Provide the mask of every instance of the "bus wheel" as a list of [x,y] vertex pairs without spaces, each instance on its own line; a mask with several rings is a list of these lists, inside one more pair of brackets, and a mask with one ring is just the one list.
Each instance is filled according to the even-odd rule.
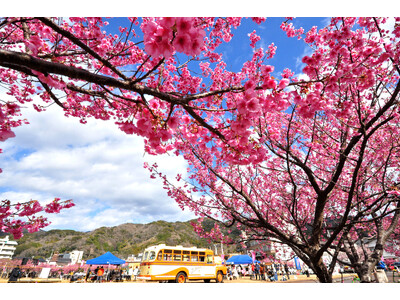
[[223,283],[223,275],[221,271],[218,271],[216,278],[216,282],[219,283]]
[[206,283],[210,283],[210,279],[204,279],[205,284]]
[[175,282],[178,283],[185,283],[186,281],[186,274],[183,272],[179,272],[176,277],[176,278]]

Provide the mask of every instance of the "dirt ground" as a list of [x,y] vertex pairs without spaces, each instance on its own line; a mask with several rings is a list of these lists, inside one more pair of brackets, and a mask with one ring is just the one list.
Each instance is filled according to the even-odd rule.
[[[42,279],[20,278],[18,283],[70,283],[70,280],[50,279]],[[311,275],[308,277],[305,275],[296,275],[297,278],[294,277],[294,275],[290,275],[290,280],[286,281],[277,281],[280,283],[288,283],[302,281],[306,280],[309,281],[318,282],[316,275]],[[275,282],[255,280],[251,280],[248,276],[237,279],[233,280],[224,280],[224,283],[269,283],[273,284]],[[122,283],[144,283],[144,281],[125,281]],[[7,279],[0,278],[0,283],[7,283]],[[355,274],[345,274],[344,277],[354,277]],[[333,278],[336,279],[341,277],[341,275],[334,275]],[[83,281],[79,282],[72,282],[75,283],[84,283]],[[278,277],[281,279],[281,276]]]

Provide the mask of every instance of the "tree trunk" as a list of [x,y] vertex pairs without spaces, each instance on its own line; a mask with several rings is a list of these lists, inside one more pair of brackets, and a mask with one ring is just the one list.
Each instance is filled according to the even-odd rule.
[[381,242],[377,240],[377,243],[373,252],[364,262],[361,267],[359,276],[361,281],[366,283],[374,281],[374,277],[373,272],[375,267],[379,261],[383,254],[383,246]]
[[358,274],[362,283],[369,283],[374,281],[373,271],[375,267],[376,263],[374,263],[371,261],[367,261],[366,263],[365,261],[360,269],[360,273]]
[[359,274],[361,282],[371,282],[375,279],[373,273],[376,265],[377,265],[383,254],[383,246],[386,242],[385,235],[380,232],[378,232],[376,244],[373,252],[368,257],[364,262],[361,267],[361,274]]
[[318,279],[320,283],[332,283],[332,275],[328,270],[324,263],[322,261],[322,257],[317,263],[313,264],[312,268]]

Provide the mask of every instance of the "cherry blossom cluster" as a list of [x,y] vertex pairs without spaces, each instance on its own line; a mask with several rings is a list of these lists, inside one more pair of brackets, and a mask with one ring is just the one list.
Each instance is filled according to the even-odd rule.
[[191,222],[191,224],[194,230],[197,234],[203,238],[207,239],[209,242],[213,242],[217,241],[225,244],[229,244],[233,242],[233,240],[227,235],[222,232],[219,224],[215,222],[214,226],[209,232],[205,231],[202,222],[205,220],[202,218],[200,218],[195,221]]
[[295,28],[292,23],[283,22],[280,27],[283,31],[285,31],[288,37],[296,37],[299,39],[301,39],[304,32],[304,30],[303,28],[295,29]]
[[204,42],[205,31],[196,23],[194,18],[184,17],[166,17],[164,18],[160,18],[157,22],[152,20],[142,24],[142,28],[144,35],[145,50],[150,55],[156,57],[161,56],[168,58],[176,51],[192,56],[200,55]]
[[30,233],[38,231],[51,223],[43,216],[36,216],[38,213],[45,212],[49,214],[58,213],[63,209],[67,209],[75,205],[71,200],[61,201],[60,197],[55,199],[43,207],[37,200],[32,200],[28,202],[11,204],[10,200],[2,200],[0,203],[0,231],[12,233],[14,238],[18,239],[22,237],[25,229]]

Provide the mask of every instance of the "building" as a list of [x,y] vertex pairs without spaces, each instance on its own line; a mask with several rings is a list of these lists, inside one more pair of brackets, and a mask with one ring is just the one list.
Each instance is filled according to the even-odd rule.
[[[382,260],[387,261],[397,261],[400,257],[395,254],[399,252],[399,250],[400,246],[396,244],[396,241],[387,241],[386,246],[394,252],[392,253],[391,253],[385,250],[383,250]],[[375,237],[367,237],[362,239],[362,243],[358,242],[355,244],[359,247],[361,247],[361,243],[365,245],[369,252],[373,252],[375,248],[377,240]]]
[[57,258],[56,263],[58,266],[63,266],[72,264],[71,261],[71,255],[68,253],[64,253],[62,254],[58,254]]
[[78,264],[82,263],[83,251],[73,250],[75,251],[73,251],[69,253],[54,253],[51,259],[50,260],[49,264],[62,266],[69,265]]
[[0,259],[4,258],[8,259],[12,259],[12,255],[13,256],[16,249],[16,246],[19,244],[15,241],[11,241],[9,240],[9,236],[4,237],[6,238],[0,239]]
[[69,255],[70,253],[71,264],[78,264],[82,263],[83,253],[83,251],[73,250],[75,251],[70,252]]
[[[140,267],[140,263],[142,259],[143,253],[138,254],[138,256],[132,255],[128,256],[127,260],[126,258],[126,263],[128,263],[128,267],[130,271],[134,271],[132,270],[136,268],[136,267]],[[131,273],[130,275],[132,275]]]

